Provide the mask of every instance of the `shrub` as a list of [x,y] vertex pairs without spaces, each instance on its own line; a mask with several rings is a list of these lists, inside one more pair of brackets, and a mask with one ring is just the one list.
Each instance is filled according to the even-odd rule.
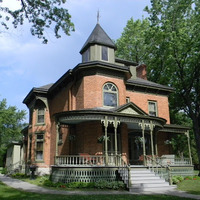
[[177,184],[185,179],[181,176],[173,176],[172,179],[173,184]]
[[125,184],[121,181],[115,181],[109,182],[104,180],[100,180],[96,182],[95,181],[94,185],[96,188],[101,189],[112,189],[116,190],[119,189],[123,189],[125,188]]
[[30,177],[23,173],[14,173],[16,174],[12,174],[11,177],[19,179],[24,178]]
[[192,180],[194,178],[191,176],[187,176],[183,179],[186,180]]
[[8,170],[7,172],[7,168],[3,168],[1,171],[2,174],[7,174]]

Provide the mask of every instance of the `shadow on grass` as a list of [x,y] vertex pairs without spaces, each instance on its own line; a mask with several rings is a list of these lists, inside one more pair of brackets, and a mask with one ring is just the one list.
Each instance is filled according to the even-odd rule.
[[0,199],[3,200],[47,200],[45,199],[52,200],[63,200],[61,199],[70,200],[103,200],[101,199],[108,200],[169,200],[167,199],[171,200],[171,199],[175,200],[179,200],[183,199],[182,197],[178,197],[163,195],[61,195],[43,194],[31,193],[19,190],[17,190],[7,186],[4,184],[0,182]]

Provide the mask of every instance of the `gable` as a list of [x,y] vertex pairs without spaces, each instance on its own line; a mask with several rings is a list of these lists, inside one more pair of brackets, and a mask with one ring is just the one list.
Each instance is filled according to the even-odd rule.
[[149,115],[140,108],[133,103],[131,102],[129,103],[128,103],[119,107],[116,109],[115,110],[116,112],[124,114],[139,115],[145,115],[145,116]]

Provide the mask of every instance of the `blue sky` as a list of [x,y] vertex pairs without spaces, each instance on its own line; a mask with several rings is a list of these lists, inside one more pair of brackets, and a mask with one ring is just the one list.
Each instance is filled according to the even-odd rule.
[[[49,41],[47,45],[42,44],[42,42],[30,34],[29,29],[29,25],[27,24],[16,29],[11,29],[7,32],[0,33],[0,100],[6,97],[8,105],[17,106],[18,109],[28,111],[26,106],[22,102],[25,97],[32,88],[56,82],[68,69],[74,68],[77,64],[81,62],[80,50],[95,26],[97,21],[97,11],[100,10],[100,24],[102,27],[110,37],[110,38],[115,40],[119,38],[127,22],[132,16],[134,20],[148,16],[143,10],[146,5],[150,5],[150,0],[67,0],[65,5],[72,17],[72,21],[75,25],[75,32],[71,32],[71,36],[62,35],[62,39],[56,39],[51,31],[47,32]],[[17,0],[4,0],[4,2],[8,7],[17,8]]]

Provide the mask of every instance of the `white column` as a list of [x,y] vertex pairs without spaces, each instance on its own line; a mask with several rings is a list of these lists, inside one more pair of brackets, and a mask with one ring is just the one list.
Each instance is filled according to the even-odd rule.
[[106,115],[104,120],[102,120],[100,121],[104,124],[105,130],[105,164],[108,165],[108,138],[107,133],[108,123],[108,119]]

